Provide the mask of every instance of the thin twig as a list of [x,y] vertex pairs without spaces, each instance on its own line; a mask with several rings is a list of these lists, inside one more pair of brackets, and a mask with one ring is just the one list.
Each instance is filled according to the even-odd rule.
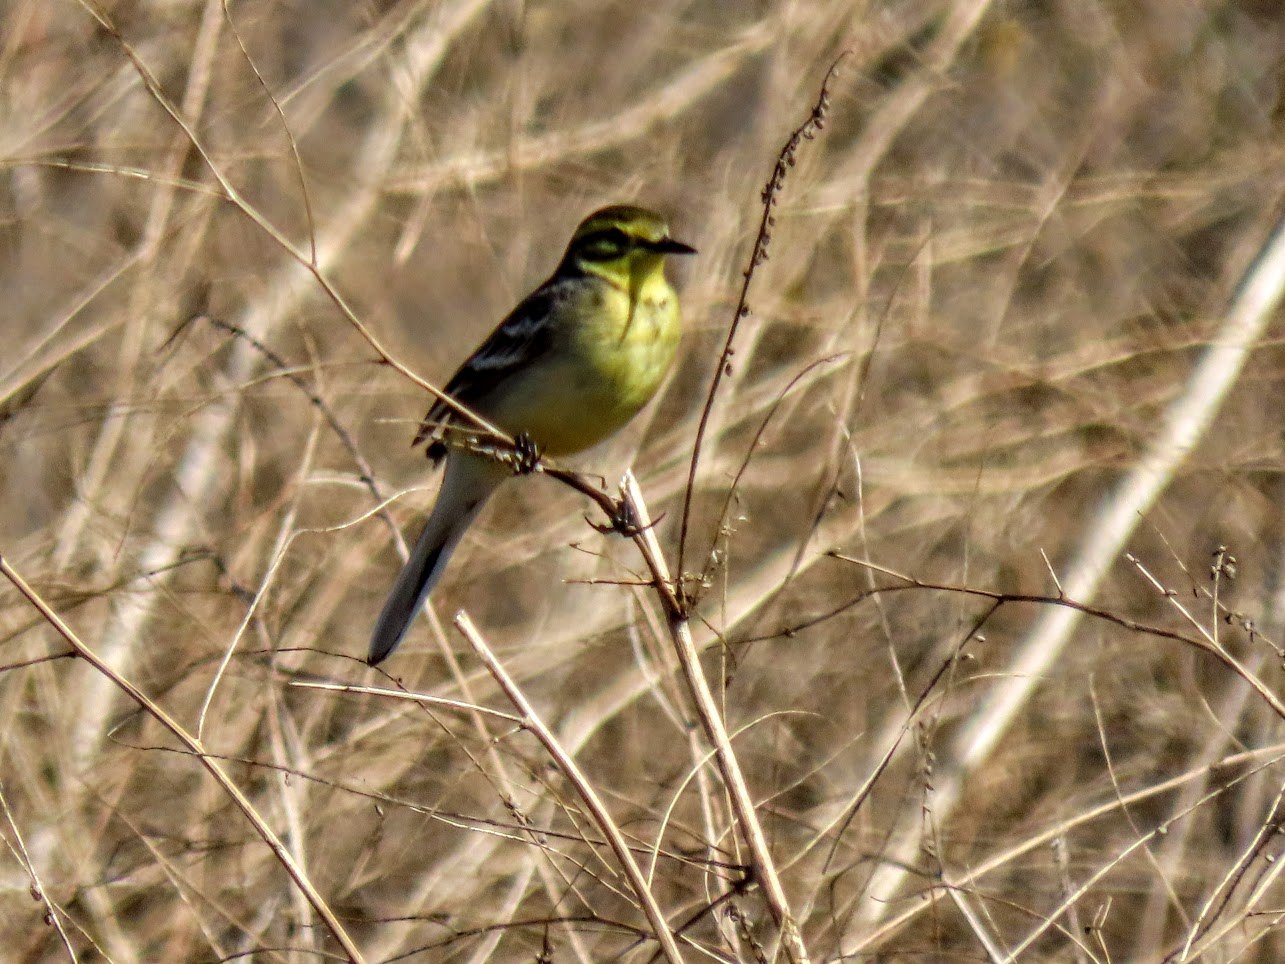
[[296,688],[321,690],[333,692],[361,694],[396,700],[403,700],[425,705],[455,710],[467,714],[477,713],[517,725],[524,725],[524,720],[517,715],[492,709],[472,702],[400,690],[378,687],[299,680],[293,680],[289,685]]
[[674,964],[682,964],[682,958],[672,932],[619,828],[591,784],[570,755],[564,751],[553,732],[545,725],[524,694],[493,653],[467,614],[461,610],[453,621],[522,716],[522,725],[534,734],[570,781],[589,811],[627,877],[667,960]]
[[748,298],[750,287],[757,267],[767,260],[772,228],[775,224],[774,208],[788,172],[795,165],[797,153],[804,140],[812,140],[823,127],[830,100],[830,86],[842,61],[849,55],[845,50],[832,63],[823,80],[818,98],[807,120],[792,133],[778,156],[773,172],[761,194],[763,210],[748,266],[743,273],[743,281],[739,297],[699,420],[688,470],[680,526],[677,569],[679,599],[686,605],[687,597],[682,583],[690,518],[701,451],[716,397],[723,379],[730,371],[735,339],[741,320],[750,313]]
[[0,807],[14,837],[14,842],[9,845],[13,854],[31,879],[30,895],[45,906],[45,923],[56,930],[68,955],[68,960],[75,962],[78,958],[62,922],[63,912],[61,908],[56,906],[40,878],[39,870],[28,852],[20,830],[7,800],[2,784],[0,784]]
[[185,322],[184,327],[192,321],[202,320],[238,338],[245,340],[251,347],[279,369],[281,375],[297,387],[320,413],[349,454],[359,471],[358,480],[381,506],[376,513],[389,529],[395,541],[401,541],[400,530],[384,503],[385,499],[376,481],[373,468],[359,449],[353,436],[341,422],[328,403],[275,351],[259,339],[236,324],[205,314],[201,314]]
[[[1141,788],[1121,798],[1114,798],[1060,820],[972,866],[965,872],[949,881],[951,886],[975,886],[987,875],[1002,868],[1013,866],[1020,858],[1030,854],[1061,836],[1065,836],[1127,806],[1143,803],[1228,769],[1243,765],[1259,764],[1234,777],[1207,796],[1201,798],[1202,802],[1226,792],[1254,775],[1276,767],[1285,759],[1285,743],[1237,753],[1210,764],[1204,764],[1158,783]],[[855,957],[870,957],[891,936],[934,905],[927,901],[916,901],[912,906],[903,909],[873,930],[861,934],[844,953]],[[1194,804],[1166,822],[1166,826],[1184,814],[1195,813]]]
[[[1213,635],[1193,621],[1201,635],[1193,636],[1160,626],[1130,619],[1112,611],[1081,602],[1063,595],[1053,596],[1036,594],[1010,593],[952,584],[926,582],[865,561],[833,552],[833,558],[894,576],[905,581],[902,586],[883,586],[861,592],[858,598],[863,599],[876,594],[908,589],[924,589],[962,594],[990,600],[995,604],[991,612],[1006,604],[1020,603],[1061,607],[1079,614],[1112,623],[1128,630],[1188,644],[1213,656],[1251,687],[1279,718],[1285,721],[1285,703],[1270,690],[1253,672],[1213,640]],[[1185,609],[1174,601],[1172,594],[1154,580],[1151,584],[1186,614]],[[1145,576],[1150,575],[1139,567]]]
[[[770,424],[791,392],[816,370],[835,362],[848,353],[844,352],[829,355],[811,362],[791,378],[778,394],[761,420],[729,485],[714,528],[715,532],[722,534],[741,483]],[[711,578],[715,562],[715,554],[711,552],[700,573],[697,585],[704,587]]]
[[271,222],[266,215],[248,201],[215,161],[209,148],[162,89],[148,67],[106,13],[89,0],[78,0],[105,32],[114,39],[131,62],[150,95],[182,131],[219,185],[221,195],[312,276],[322,291],[344,318],[379,357],[380,363],[391,368],[432,395],[461,417],[491,435],[511,442],[511,437],[479,415],[418,375],[389,352],[359,317],[323,272],[313,233],[309,235],[309,252],[302,251]]
[[192,735],[160,706],[105,662],[75,634],[0,553],[0,571],[77,653],[83,659],[99,673],[120,689],[183,744],[214,779],[251,824],[255,831],[271,850],[350,959],[359,964],[365,959],[334,913],[286,847],[240,789],[206,751],[202,742]]
[[753,876],[762,888],[767,905],[779,931],[782,949],[791,964],[805,964],[809,959],[797,922],[790,908],[747,784],[701,664],[691,633],[690,622],[674,590],[639,487],[631,472],[622,479],[621,491],[628,517],[639,525],[635,540],[642,550],[648,567],[656,577],[656,588],[665,608],[669,630],[698,715],[715,754],[717,765],[730,796],[737,823],[749,849]]

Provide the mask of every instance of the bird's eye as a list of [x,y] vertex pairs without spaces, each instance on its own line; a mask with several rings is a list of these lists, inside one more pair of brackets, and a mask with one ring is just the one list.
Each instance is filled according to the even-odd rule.
[[613,260],[622,256],[627,252],[631,244],[630,237],[618,227],[612,227],[591,233],[581,240],[581,250],[582,256],[591,260],[606,261]]

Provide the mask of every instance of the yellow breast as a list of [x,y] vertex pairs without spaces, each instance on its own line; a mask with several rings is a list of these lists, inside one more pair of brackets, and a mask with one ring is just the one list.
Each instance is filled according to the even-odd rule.
[[677,296],[660,271],[656,272],[633,292],[599,279],[586,279],[584,290],[560,309],[553,348],[506,393],[502,410],[491,413],[497,424],[511,432],[527,432],[546,453],[555,456],[571,454],[596,445],[627,423],[654,395],[672,365],[681,331]]

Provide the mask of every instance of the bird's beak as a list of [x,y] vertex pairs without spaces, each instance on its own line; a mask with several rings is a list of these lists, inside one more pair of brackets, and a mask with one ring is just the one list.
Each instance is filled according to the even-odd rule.
[[665,237],[658,241],[649,243],[648,247],[655,252],[663,254],[674,254],[685,255],[698,253],[694,247],[669,237]]

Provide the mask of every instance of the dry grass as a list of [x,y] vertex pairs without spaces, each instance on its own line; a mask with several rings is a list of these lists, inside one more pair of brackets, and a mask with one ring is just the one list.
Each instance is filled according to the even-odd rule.
[[[1281,959],[1285,888],[1278,879],[1285,726],[1271,699],[1285,689],[1285,347],[1277,316],[1121,548],[1078,601],[1099,608],[1035,658],[1031,630],[1052,605],[967,595],[962,588],[1051,598],[1100,524],[1099,506],[1154,445],[1280,213],[1285,177],[1285,23],[1272,0],[530,3],[406,0],[377,3],[111,3],[109,31],[84,6],[11,0],[0,6],[0,272],[6,342],[0,357],[0,554],[84,643],[191,732],[317,889],[313,902],[229,795],[174,737],[71,649],[27,598],[1,584],[0,931],[9,960],[305,960],[343,952],[337,929],[370,961],[649,961],[658,952],[639,902],[563,770],[510,718],[504,694],[445,616],[463,607],[623,831],[686,960],[757,960],[776,936],[759,888],[743,887],[747,852],[673,655],[664,614],[634,545],[585,525],[586,500],[544,478],[512,483],[486,514],[435,597],[443,624],[422,622],[382,675],[360,663],[371,623],[398,564],[390,523],[413,529],[436,484],[408,443],[428,396],[377,356],[332,293],[410,370],[439,383],[511,303],[551,269],[573,224],[598,203],[631,199],[671,212],[676,234],[702,251],[682,271],[688,331],[681,365],[661,398],[620,438],[577,463],[614,481],[633,464],[672,567],[695,428],[762,210],[757,197],[783,140],[807,115],[827,66],[847,48],[824,133],[802,148],[780,200],[770,259],[757,269],[731,367],[711,414],[683,568],[708,577],[691,626],[811,960],[1038,960]],[[294,685],[303,680],[404,689],[464,706]],[[721,525],[729,484],[759,438]],[[1211,581],[1216,546],[1236,556]]]

